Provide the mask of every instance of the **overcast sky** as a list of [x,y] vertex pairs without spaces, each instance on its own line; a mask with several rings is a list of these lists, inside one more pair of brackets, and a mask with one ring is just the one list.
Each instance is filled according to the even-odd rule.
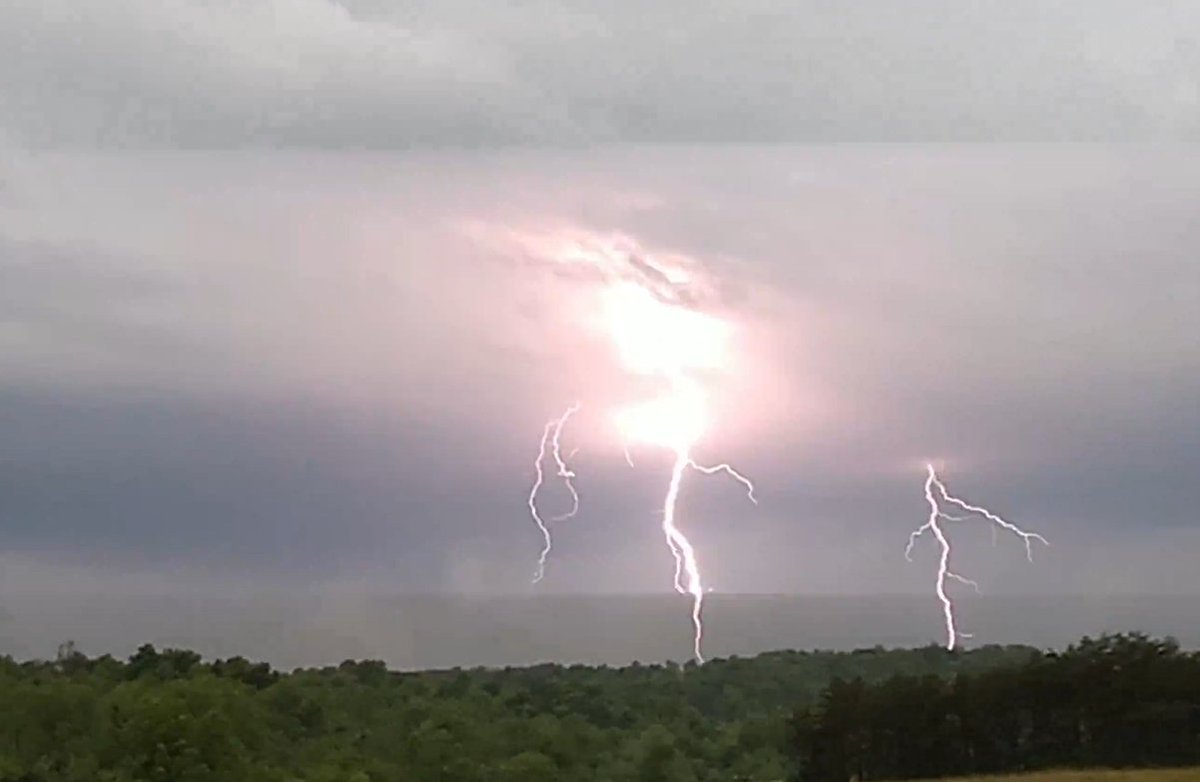
[[665,454],[638,450],[631,470],[602,424],[608,406],[632,389],[594,323],[596,279],[563,275],[530,247],[546,236],[627,237],[649,253],[686,259],[717,292],[709,303],[735,326],[737,369],[718,390],[719,419],[699,449],[705,461],[732,460],[759,481],[759,507],[718,479],[689,479],[680,515],[719,591],[916,592],[929,588],[931,541],[905,563],[907,531],[923,522],[922,464],[936,459],[950,488],[1040,531],[1055,544],[1027,563],[1019,543],[960,526],[962,565],[991,591],[1198,592],[1200,540],[1200,172],[1200,10],[1195,3],[1097,2],[748,3],[729,15],[691,4],[442,2],[423,10],[393,3],[15,0],[0,7],[0,586],[7,591],[349,583],[373,589],[527,592],[540,538],[524,510],[541,425],[571,400],[585,404],[569,440],[584,511],[559,527],[544,591],[661,591],[669,587],[669,558],[655,519],[670,464]]

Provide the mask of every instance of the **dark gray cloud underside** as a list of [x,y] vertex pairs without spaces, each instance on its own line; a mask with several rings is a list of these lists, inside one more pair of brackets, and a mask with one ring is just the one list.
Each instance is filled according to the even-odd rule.
[[736,7],[677,3],[497,3],[469,0],[420,5],[367,0],[191,4],[128,0],[93,8],[62,0],[18,0],[0,9],[0,127],[24,143],[35,145],[216,148],[277,145],[403,149],[432,146],[575,145],[602,142],[955,141],[1200,139],[1200,9],[1186,0],[1150,4],[1129,0],[1059,3],[926,1],[906,3],[750,2]]

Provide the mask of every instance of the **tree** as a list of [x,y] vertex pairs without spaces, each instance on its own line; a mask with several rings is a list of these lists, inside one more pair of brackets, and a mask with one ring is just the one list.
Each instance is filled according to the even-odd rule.
[[950,682],[937,677],[898,676],[875,683],[832,681],[816,706],[800,710],[795,719],[796,756],[802,780],[841,782],[850,778],[921,778],[1071,766],[1179,765],[1200,763],[1200,655],[1183,653],[1171,638],[1160,642],[1139,634],[1086,638],[1061,654],[1048,653],[1014,667],[959,674]]
[[695,775],[690,765],[677,749],[675,738],[671,732],[662,725],[652,725],[643,732],[640,738],[640,748],[637,766],[637,782],[694,782]]
[[560,773],[558,767],[552,759],[542,753],[534,751],[525,751],[500,764],[498,779],[502,782],[554,782],[560,778]]

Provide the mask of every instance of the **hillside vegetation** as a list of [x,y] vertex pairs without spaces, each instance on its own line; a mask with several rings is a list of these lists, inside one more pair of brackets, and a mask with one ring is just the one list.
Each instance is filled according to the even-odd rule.
[[796,721],[796,755],[802,779],[808,782],[847,782],[851,779],[912,779],[1062,768],[1120,768],[1185,767],[1200,764],[1200,653],[1183,652],[1173,640],[1158,641],[1138,634],[1086,639],[1062,653],[1048,653],[1017,666],[946,677],[905,675],[874,682],[835,678],[816,704],[799,714]]
[[1200,782],[1200,768],[1181,769],[1121,770],[1062,771],[1002,776],[984,776],[947,780],[943,782]]
[[[88,658],[65,645],[55,661],[20,662],[0,657],[0,782],[678,782],[830,782],[947,777],[1048,768],[1190,766],[1200,764],[1200,655],[1180,651],[1174,643],[1132,635],[1087,639],[1062,653],[1041,653],[1026,647],[986,647],[970,651],[869,649],[851,653],[781,652],[695,665],[633,665],[622,668],[546,665],[523,668],[393,672],[376,660],[285,673],[239,658],[205,661],[193,652],[142,647],[128,659]],[[1197,779],[1193,771],[1031,775],[1026,782],[1161,782]]]
[[749,659],[715,660],[703,666],[637,665],[621,668],[545,665],[526,668],[397,673],[372,660],[284,674],[239,658],[205,663],[193,652],[142,647],[127,660],[90,659],[65,646],[55,662],[0,661],[0,780],[7,782],[280,782],[299,779],[320,782],[728,782],[732,780],[779,780],[791,776],[789,719],[797,705],[810,704],[834,676],[880,681],[895,674],[947,676],[1020,663],[1037,655],[1031,648],[994,646],[955,655],[936,647],[904,651],[867,650],[855,653],[772,653]]

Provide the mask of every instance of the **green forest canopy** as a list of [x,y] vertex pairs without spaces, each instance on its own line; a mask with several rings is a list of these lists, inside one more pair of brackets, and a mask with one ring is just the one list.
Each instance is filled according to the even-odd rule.
[[945,676],[1030,660],[1037,652],[1027,647],[987,647],[954,655],[936,647],[905,651],[781,652],[696,664],[633,665],[622,668],[548,665],[522,668],[391,673],[380,661],[345,662],[339,666],[282,673],[239,658],[207,662],[187,650],[157,650],[147,644],[124,662],[108,657],[90,659],[66,645],[53,663],[0,660],[0,779],[30,782],[144,780],[167,782],[305,780],[370,782],[599,781],[779,780],[791,775],[789,719],[798,705],[811,704],[834,676],[879,681],[896,674]]
[[1200,764],[1200,655],[1138,634],[1086,639],[1060,654],[1011,645],[950,652],[938,647],[847,652],[779,652],[696,664],[607,667],[544,665],[522,668],[395,672],[376,660],[284,673],[240,658],[206,661],[192,651],[143,646],[127,660],[87,657],[65,644],[55,661],[20,662],[0,657],[0,782],[186,782],[310,780],[324,782],[717,782],[799,779],[813,782],[913,778],[1062,766]]

